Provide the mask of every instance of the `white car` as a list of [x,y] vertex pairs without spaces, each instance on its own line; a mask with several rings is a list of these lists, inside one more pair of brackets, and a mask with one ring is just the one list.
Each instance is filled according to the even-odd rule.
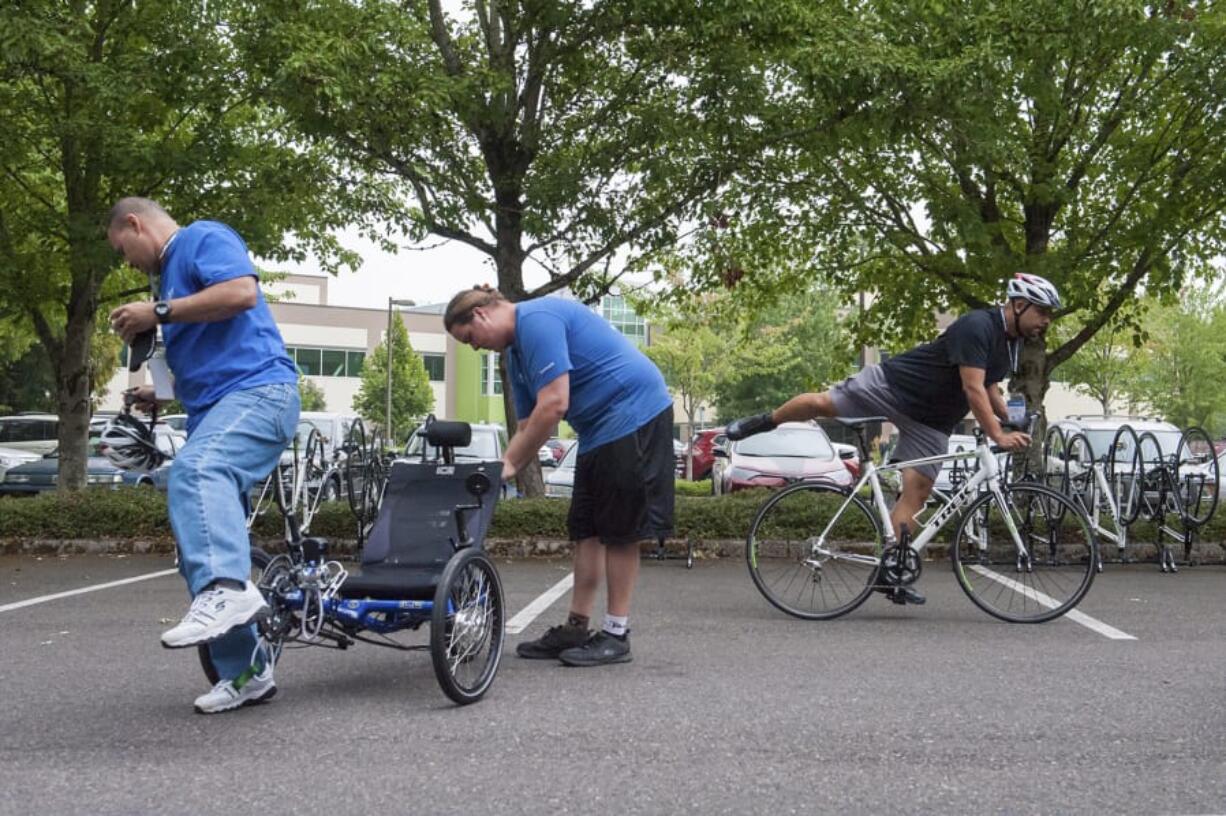
[[[952,495],[965,480],[979,466],[974,458],[964,459],[944,462],[936,478],[935,488],[948,495]],[[971,435],[955,434],[950,436],[946,453],[951,454],[975,450],[977,445],[975,437]]]
[[2,480],[5,472],[9,469],[19,465],[38,460],[42,458],[42,454],[24,449],[9,447],[0,447],[0,480]]
[[571,445],[556,467],[544,475],[545,491],[546,497],[567,498],[572,496],[578,450],[578,443]]
[[0,446],[25,450],[41,454],[51,453],[58,448],[58,416],[51,414],[21,414],[0,418]]

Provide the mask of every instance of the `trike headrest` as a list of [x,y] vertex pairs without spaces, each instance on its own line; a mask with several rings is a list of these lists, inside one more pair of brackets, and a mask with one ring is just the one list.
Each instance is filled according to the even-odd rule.
[[431,446],[445,448],[465,447],[471,443],[472,433],[471,426],[468,422],[435,420],[426,427],[426,439]]

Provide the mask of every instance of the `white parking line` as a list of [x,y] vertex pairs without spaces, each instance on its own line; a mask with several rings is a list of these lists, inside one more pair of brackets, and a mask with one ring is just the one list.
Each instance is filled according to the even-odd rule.
[[170,575],[178,574],[178,569],[169,569],[134,577],[68,591],[38,597],[0,606],[0,612],[10,611],[63,598],[101,590]]
[[[978,565],[972,565],[971,569],[1051,609],[1057,608],[1061,604],[1045,594],[1017,582],[1005,576]],[[1117,640],[1136,640],[1137,638],[1074,609],[1066,613],[1063,617],[1070,619],[1110,639]]]
[[507,623],[505,630],[507,634],[517,634],[523,631],[538,616],[547,609],[562,595],[572,588],[575,575],[572,572],[532,602],[518,613]]

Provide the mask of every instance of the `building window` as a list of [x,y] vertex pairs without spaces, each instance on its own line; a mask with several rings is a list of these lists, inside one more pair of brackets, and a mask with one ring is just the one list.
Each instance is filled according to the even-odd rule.
[[322,375],[332,377],[341,377],[345,376],[346,368],[346,352],[342,350],[326,349],[322,349]]
[[499,354],[481,354],[481,394],[485,396],[496,396],[503,394],[502,383],[499,368]]
[[347,351],[346,354],[347,361],[346,366],[346,376],[355,377],[360,377],[364,366],[365,353],[360,351]]
[[361,377],[366,352],[353,350],[287,346],[287,353],[295,363],[301,374],[311,376],[346,377]]
[[312,376],[317,376],[321,374],[322,368],[322,349],[316,348],[297,348],[295,352],[295,361],[299,370],[303,375]]
[[647,331],[646,321],[635,313],[631,307],[622,296],[606,295],[601,302],[601,314],[607,322],[638,345],[646,345]]
[[429,380],[433,382],[442,382],[445,378],[445,355],[428,353],[423,353],[421,355]]

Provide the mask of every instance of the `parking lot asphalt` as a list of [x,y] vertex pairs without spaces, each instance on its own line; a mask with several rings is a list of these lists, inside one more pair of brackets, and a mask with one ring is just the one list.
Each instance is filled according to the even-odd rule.
[[[404,653],[361,644],[348,651],[288,650],[277,667],[278,696],[269,704],[209,717],[193,714],[191,700],[208,687],[193,653],[162,650],[157,636],[183,614],[187,598],[180,578],[169,575],[17,607],[22,601],[170,569],[169,558],[148,556],[0,557],[0,814],[261,813],[317,812],[530,813],[1226,813],[1226,653],[1222,601],[1226,570],[1215,565],[1162,576],[1153,565],[1108,566],[1079,609],[1136,639],[1116,641],[1068,619],[1033,627],[999,623],[966,600],[944,563],[929,564],[920,586],[930,600],[924,607],[898,607],[876,598],[838,622],[814,623],[790,619],[760,598],[740,560],[644,563],[631,624],[634,663],[598,669],[573,669],[515,658],[513,647],[565,616],[565,595],[508,642],[498,679],[482,703],[458,709],[440,692],[426,652]],[[509,617],[568,574],[566,561],[499,561]]]

